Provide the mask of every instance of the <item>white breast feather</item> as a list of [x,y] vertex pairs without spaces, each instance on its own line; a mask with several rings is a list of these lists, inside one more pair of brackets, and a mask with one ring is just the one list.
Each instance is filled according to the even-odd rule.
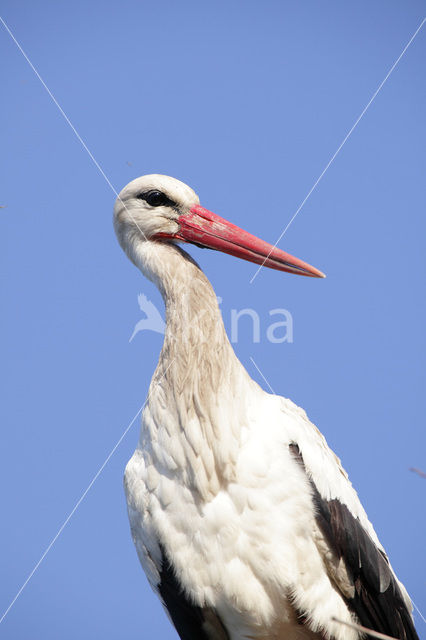
[[[142,449],[138,448],[126,468],[125,482],[132,533],[140,559],[151,585],[155,589],[158,584],[161,558],[159,539],[171,558],[179,580],[195,603],[214,607],[230,629],[234,629],[234,640],[242,638],[243,617],[252,635],[258,629],[275,625],[278,611],[281,619],[285,616],[286,596],[291,595],[300,609],[309,612],[312,630],[331,629],[330,618],[334,616],[349,622],[353,619],[344,602],[331,583],[325,567],[321,542],[312,507],[311,489],[303,472],[291,456],[288,445],[294,441],[301,449],[307,469],[323,497],[340,499],[357,517],[379,547],[380,543],[339,461],[328,447],[322,435],[308,420],[305,413],[288,400],[267,394],[255,385],[247,395],[251,420],[240,426],[241,438],[235,480],[222,487],[207,501],[174,479],[178,461],[183,457],[178,435],[175,443],[168,441],[167,447],[158,447],[158,437],[153,438],[152,447],[146,439]],[[337,639],[355,640],[357,633],[335,624],[333,630]],[[206,483],[211,475],[211,459],[206,451],[199,459],[210,460],[207,471],[200,465]],[[144,413],[144,426],[153,432],[150,411],[148,407]],[[158,425],[156,436],[162,431]],[[207,446],[201,441],[199,447]]]

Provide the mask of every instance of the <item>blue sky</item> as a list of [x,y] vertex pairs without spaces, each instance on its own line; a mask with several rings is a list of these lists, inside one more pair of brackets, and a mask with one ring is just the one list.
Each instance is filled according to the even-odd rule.
[[[228,2],[53,2],[15,3],[5,0],[1,14],[117,190],[139,175],[156,172],[172,175],[192,185],[206,207],[274,243],[424,17],[423,2]],[[255,361],[275,391],[301,404],[340,456],[397,571],[419,608],[426,614],[424,541],[426,481],[408,468],[426,469],[424,368],[426,307],[424,296],[425,254],[425,25],[293,223],[278,246],[326,271],[326,281],[305,279],[263,269],[251,285],[255,266],[217,253],[191,249],[222,298],[222,309],[228,331],[232,309],[253,308],[261,320],[261,342],[253,343],[249,318],[240,321],[236,352],[252,376],[265,386],[251,359]],[[128,340],[142,316],[136,296],[142,292],[162,310],[159,294],[127,260],[115,240],[111,223],[114,195],[5,30],[0,27],[2,152],[0,201],[2,297],[1,331],[2,379],[0,477],[2,511],[0,607],[6,609],[143,402],[161,345],[161,334],[145,331]],[[141,570],[130,538],[122,486],[123,469],[137,442],[139,425],[135,422],[0,626],[0,637],[11,638],[176,638]],[[270,309],[287,308],[294,322],[294,343],[271,344],[265,337]],[[426,624],[415,614],[420,636],[426,638]]]

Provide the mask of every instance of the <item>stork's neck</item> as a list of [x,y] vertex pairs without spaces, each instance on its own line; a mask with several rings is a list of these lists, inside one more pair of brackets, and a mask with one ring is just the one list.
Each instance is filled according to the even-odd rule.
[[161,452],[157,446],[154,450],[160,465],[168,465],[170,456],[173,460],[173,473],[181,476],[186,485],[192,485],[204,498],[220,490],[221,486],[232,479],[243,427],[246,423],[246,411],[247,387],[253,383],[235,355],[226,334],[216,296],[210,283],[196,263],[178,247],[168,244],[147,242],[140,245],[135,261],[143,272],[161,291],[166,307],[166,323],[165,338],[158,365],[152,380],[144,420],[145,428],[142,432],[142,447],[161,440]]

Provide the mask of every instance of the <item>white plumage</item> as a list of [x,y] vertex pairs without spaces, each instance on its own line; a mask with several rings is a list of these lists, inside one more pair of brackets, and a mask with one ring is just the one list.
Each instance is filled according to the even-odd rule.
[[120,194],[115,206],[114,222],[119,241],[133,263],[160,288],[166,307],[166,326],[164,343],[143,413],[140,441],[125,471],[125,487],[132,534],[139,557],[151,586],[160,596],[182,640],[217,640],[331,638],[338,640],[357,640],[359,632],[332,620],[359,623],[400,638],[417,639],[411,618],[411,603],[403,586],[396,580],[372,526],[338,458],[328,447],[324,438],[302,410],[286,399],[266,393],[251,379],[235,355],[226,335],[214,291],[197,264],[175,244],[181,240],[215,248],[277,269],[314,276],[323,275],[310,266],[259,241],[200,207],[196,194],[182,182],[154,174],[132,181]]

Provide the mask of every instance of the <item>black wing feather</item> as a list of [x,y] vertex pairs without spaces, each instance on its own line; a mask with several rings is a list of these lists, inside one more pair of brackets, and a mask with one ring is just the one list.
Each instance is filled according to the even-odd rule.
[[167,609],[181,640],[229,640],[229,636],[218,615],[211,607],[200,607],[193,603],[183,590],[163,549],[160,544],[162,555],[162,567],[160,573],[160,582],[158,586],[159,593],[163,602]]
[[317,522],[328,543],[339,558],[343,558],[354,583],[355,593],[353,598],[342,596],[350,609],[356,614],[361,624],[366,627],[401,640],[419,640],[411,616],[385,554],[377,547],[358,519],[352,515],[347,506],[337,499],[327,500],[322,497],[305,467],[302,454],[297,444],[290,444],[290,451],[304,470],[312,487]]

